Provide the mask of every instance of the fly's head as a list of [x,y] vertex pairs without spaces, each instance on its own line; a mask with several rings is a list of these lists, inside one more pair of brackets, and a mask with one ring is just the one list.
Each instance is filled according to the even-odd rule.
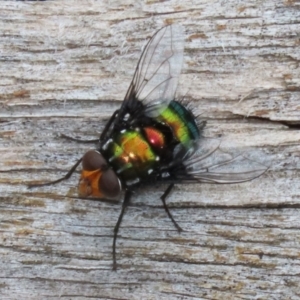
[[78,192],[79,196],[84,197],[93,197],[111,199],[119,199],[122,189],[121,183],[118,177],[114,171],[107,163],[105,159],[100,152],[95,150],[91,150],[86,152],[82,159],[82,171],[78,187]]

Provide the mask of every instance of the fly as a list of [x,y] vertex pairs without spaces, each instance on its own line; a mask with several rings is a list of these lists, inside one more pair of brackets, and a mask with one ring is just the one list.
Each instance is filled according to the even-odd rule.
[[245,182],[258,177],[268,169],[262,165],[257,169],[249,168],[245,171],[234,171],[243,164],[249,165],[253,162],[242,156],[233,156],[228,153],[221,151],[219,143],[214,140],[204,138],[202,132],[206,124],[197,119],[184,101],[175,100],[175,94],[183,60],[184,38],[184,28],[180,25],[169,25],[158,30],[150,39],[144,49],[138,63],[130,86],[120,108],[114,112],[99,138],[99,147],[84,154],[68,172],[65,176],[54,181],[38,184],[32,184],[28,187],[34,187],[50,185],[58,183],[69,178],[81,163],[82,170],[78,186],[78,192],[81,197],[95,197],[101,199],[119,199],[123,196],[122,209],[114,229],[113,244],[113,269],[117,269],[116,256],[116,242],[120,225],[135,188],[155,183],[169,184],[167,188],[161,197],[164,209],[178,231],[183,231],[173,217],[166,203],[166,199],[175,184],[204,183],[211,183],[224,184]]

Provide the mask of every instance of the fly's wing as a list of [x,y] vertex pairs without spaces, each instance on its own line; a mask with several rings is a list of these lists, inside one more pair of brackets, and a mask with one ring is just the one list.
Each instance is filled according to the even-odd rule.
[[217,140],[202,138],[198,143],[196,151],[183,159],[181,166],[174,170],[174,174],[176,175],[176,179],[182,182],[198,182],[223,184],[238,183],[248,181],[257,178],[267,171],[269,167],[263,164],[258,162],[263,160],[266,164],[266,160],[262,152],[254,151],[247,151],[247,157],[242,154],[237,154],[235,150],[229,151],[222,150],[220,146],[221,142]]
[[133,118],[142,111],[153,118],[163,106],[167,106],[174,98],[183,61],[184,30],[183,26],[176,24],[164,27],[154,34],[145,47],[137,65],[133,79],[130,85],[115,122],[115,125],[123,121],[126,114],[130,114],[126,118]]

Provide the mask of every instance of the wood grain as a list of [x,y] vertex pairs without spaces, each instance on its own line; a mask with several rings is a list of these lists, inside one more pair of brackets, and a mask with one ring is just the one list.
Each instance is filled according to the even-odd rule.
[[[266,299],[300,299],[299,278],[300,250],[300,173],[300,105],[300,39],[300,1],[259,1],[123,1],[1,1],[0,29],[0,232],[0,299]],[[55,179],[65,174],[78,158],[94,145],[77,143],[61,138],[61,133],[84,138],[96,138],[112,112],[119,107],[129,85],[143,45],[156,30],[170,23],[182,23],[186,29],[185,59],[177,96],[185,96],[208,123],[205,136],[222,136],[222,144],[244,153],[250,149],[261,150],[261,159],[271,164],[270,170],[257,180],[236,185],[178,185],[167,201],[174,217],[184,230],[180,235],[166,215],[159,198],[165,187],[159,186],[137,192],[124,218],[117,243],[118,271],[112,272],[112,241],[113,229],[121,209],[121,204],[79,199],[77,193],[78,172],[69,180],[58,185],[29,190],[25,184]]]

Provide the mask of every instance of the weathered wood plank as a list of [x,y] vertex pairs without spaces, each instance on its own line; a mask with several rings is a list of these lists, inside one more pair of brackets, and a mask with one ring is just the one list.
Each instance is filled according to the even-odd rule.
[[[142,3],[134,1],[67,1],[4,1],[0,2],[0,47],[1,53],[0,76],[0,285],[1,299],[220,299],[299,299],[300,227],[299,215],[300,167],[299,101],[300,97],[299,1],[171,1],[167,2],[149,1]],[[112,272],[112,240],[113,228],[120,212],[121,204],[78,199],[76,191],[78,173],[68,181],[55,186],[28,190],[25,183],[53,179],[63,175],[86,150],[94,146],[67,141],[59,137],[60,133],[91,138],[99,135],[107,119],[120,104],[126,92],[145,41],[160,27],[171,22],[184,24],[186,31],[185,60],[178,95],[185,95],[208,123],[205,136],[222,136],[223,147],[234,147],[242,152],[260,148],[263,160],[272,161],[270,170],[259,179],[242,184],[177,186],[168,201],[174,217],[185,230],[179,235],[162,208],[159,198],[163,191],[163,186],[138,191],[124,218],[117,243],[118,271]]]

